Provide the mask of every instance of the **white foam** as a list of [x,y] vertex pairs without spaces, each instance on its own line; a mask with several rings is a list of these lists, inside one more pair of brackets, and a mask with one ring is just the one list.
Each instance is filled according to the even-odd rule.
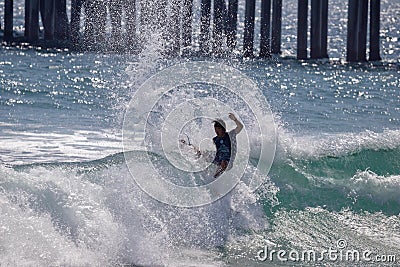
[[400,175],[394,175],[382,176],[377,174],[370,170],[365,170],[363,171],[359,171],[350,179],[350,183],[347,183],[351,190],[350,196],[356,200],[360,196],[367,196],[373,199],[378,203],[382,204],[389,201],[395,201],[400,205]]
[[357,152],[364,149],[378,150],[383,149],[392,149],[400,147],[400,130],[384,130],[381,132],[375,132],[367,130],[362,132],[356,133],[323,134],[315,136],[300,136],[287,132],[284,128],[280,127],[278,129],[278,145],[277,150],[278,158],[285,159],[288,157],[295,159],[316,159],[328,156],[342,156]]
[[61,169],[55,169],[47,170],[40,167],[24,172],[19,172],[1,167],[0,172],[0,202],[2,214],[1,219],[1,235],[7,237],[0,241],[2,249],[2,263],[21,266],[26,265],[41,265],[46,266],[53,265],[106,265],[117,257],[122,236],[119,230],[120,226],[113,218],[112,214],[102,203],[104,199],[103,193],[99,186],[88,182],[83,177]]
[[0,154],[0,162],[16,165],[16,164],[46,162],[59,162],[83,160],[92,160],[97,159],[122,151],[121,134],[106,130],[100,131],[76,130],[64,133],[50,132],[39,132],[33,131],[29,132],[19,131],[8,129],[4,129],[0,138]]
[[137,186],[124,165],[114,165],[102,170],[80,173],[78,169],[56,166],[34,167],[18,171],[0,166],[0,209],[2,213],[0,233],[5,239],[0,240],[0,249],[2,253],[2,263],[14,265],[71,265],[75,266],[90,265],[107,265],[119,263],[126,263],[147,266],[181,264],[186,254],[180,250],[187,248],[194,253],[199,252],[199,264],[206,266],[211,262],[201,256],[200,251],[210,250],[204,255],[210,255],[215,248],[223,245],[232,233],[249,229],[260,230],[268,228],[263,212],[263,208],[257,204],[257,197],[243,185],[226,197],[212,204],[194,209],[172,207],[158,202],[147,195]]

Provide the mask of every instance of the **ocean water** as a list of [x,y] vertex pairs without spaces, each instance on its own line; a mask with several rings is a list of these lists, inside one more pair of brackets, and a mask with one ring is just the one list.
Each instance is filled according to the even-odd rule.
[[[259,87],[269,104],[275,123],[271,126],[276,134],[276,148],[274,160],[268,174],[256,169],[257,157],[251,157],[247,169],[264,183],[254,192],[242,181],[227,195],[210,204],[193,208],[181,208],[162,203],[142,191],[131,175],[146,176],[141,164],[128,166],[123,150],[123,125],[129,102],[144,82],[161,71],[178,64],[206,60],[201,58],[164,59],[162,41],[153,39],[143,52],[138,55],[111,53],[78,53],[65,50],[49,50],[3,46],[0,50],[0,265],[9,266],[314,266],[356,266],[379,265],[396,266],[400,261],[400,117],[399,20],[400,4],[396,1],[382,1],[382,63],[346,64],[345,60],[346,16],[340,11],[346,9],[347,1],[330,1],[329,60],[299,62],[294,59],[296,26],[292,25],[297,1],[284,1],[283,40],[282,57],[275,57],[270,60],[244,60],[233,57],[208,60],[235,68],[244,74]],[[166,180],[191,181],[197,177],[178,172],[165,156],[155,154],[157,166]],[[166,97],[178,101],[212,91],[212,85],[199,84]],[[175,109],[173,105],[165,110],[157,110],[150,124],[166,118]],[[238,103],[235,111],[251,130],[246,108]],[[23,19],[22,3],[16,3],[20,14],[16,19],[16,30],[22,29]],[[300,258],[304,251],[313,251],[317,256],[308,260]],[[129,151],[129,157],[141,160],[143,151]],[[188,136],[194,143],[199,140],[194,129]],[[250,146],[257,146],[258,138],[249,139]]]

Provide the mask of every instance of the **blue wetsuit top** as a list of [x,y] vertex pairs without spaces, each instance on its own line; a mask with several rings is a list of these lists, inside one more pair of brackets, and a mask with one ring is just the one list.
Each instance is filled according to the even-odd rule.
[[226,134],[222,137],[219,137],[217,136],[213,138],[213,141],[216,146],[217,150],[215,158],[213,162],[217,164],[220,164],[222,160],[230,161],[231,155],[231,142],[230,137],[228,133],[224,133]]

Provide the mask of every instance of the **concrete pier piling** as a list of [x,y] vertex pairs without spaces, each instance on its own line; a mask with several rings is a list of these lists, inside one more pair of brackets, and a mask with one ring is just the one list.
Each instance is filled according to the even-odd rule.
[[370,5],[370,34],[369,38],[370,42],[369,60],[374,61],[381,60],[380,53],[380,37],[379,33],[380,25],[380,0],[371,0]]
[[13,38],[13,0],[5,0],[4,7],[4,40],[7,41],[11,41]]
[[243,56],[246,57],[253,57],[254,35],[255,10],[256,3],[255,0],[246,0],[245,13],[244,29],[243,50]]
[[69,25],[67,11],[67,1],[65,0],[55,0],[55,39],[60,40],[67,40],[69,36],[70,27]]
[[225,23],[224,19],[224,15],[226,11],[225,0],[213,0],[214,5],[213,28],[213,35],[212,33],[213,41],[213,48],[212,50],[215,55],[221,54],[222,50],[222,45],[224,37],[224,27]]
[[70,39],[73,45],[77,45],[79,43],[80,37],[80,20],[82,8],[83,0],[71,0],[71,13],[70,32]]
[[236,37],[237,33],[237,29],[238,11],[238,0],[229,0],[228,4],[227,19],[226,31],[227,39],[227,44],[228,48],[232,50],[236,47],[237,41]]
[[123,1],[119,0],[110,0],[109,3],[109,7],[111,26],[111,38],[113,43],[118,44],[116,43],[121,43],[122,39],[122,17],[123,5]]
[[181,11],[182,17],[182,47],[185,51],[191,47],[192,39],[192,26],[193,6],[193,1],[191,0],[182,0],[182,13]]
[[357,49],[357,30],[358,32],[357,25],[357,15],[358,1],[360,0],[349,0],[348,5],[348,12],[347,33],[347,51],[346,60],[350,62],[352,62],[356,61]]
[[297,59],[302,60],[304,60],[308,58],[307,53],[307,48],[308,18],[308,0],[298,0],[298,13],[297,34]]
[[326,58],[328,57],[327,50],[327,41],[328,19],[328,0],[311,0],[311,59],[317,59]]
[[261,0],[261,10],[260,41],[260,52],[259,56],[262,58],[267,58],[271,57],[271,25],[271,0]]
[[272,23],[272,32],[271,49],[271,53],[274,54],[280,54],[281,52],[281,34],[282,14],[282,0],[273,0],[273,4]]
[[347,46],[347,61],[352,62],[359,62],[366,61],[366,44],[367,32],[368,10],[368,1],[364,0],[349,0],[348,11],[348,23]]
[[105,35],[106,20],[107,10],[106,3],[101,0],[86,0],[85,5],[85,14],[86,18],[85,22],[84,43],[87,49],[92,50],[97,50],[99,45],[104,42],[105,38],[104,33]]
[[126,42],[131,45],[136,46],[137,42],[137,36],[136,17],[137,19],[136,10],[136,4],[135,0],[126,0],[122,2],[124,7],[125,13],[125,17],[126,37]]
[[321,58],[328,58],[328,49],[327,51],[328,45],[328,0],[321,0],[321,49],[320,54]]
[[321,15],[321,1],[319,0],[311,0],[311,55],[310,55],[312,59],[314,59],[321,58],[320,54],[321,50]]
[[36,42],[39,38],[39,10],[40,4],[39,0],[25,0],[25,39],[29,42]]
[[201,10],[200,33],[199,40],[200,50],[201,54],[205,55],[209,55],[210,43],[210,29],[211,9],[211,0],[201,0]]
[[53,0],[40,0],[40,9],[41,19],[43,24],[44,30],[44,39],[47,40],[52,40],[54,39],[55,25],[55,1]]
[[[169,56],[173,56],[175,57],[179,55],[180,53],[180,42],[181,38],[180,23],[180,14],[181,16],[180,9],[180,1],[178,0],[172,0],[171,3],[170,14],[169,18],[168,29],[165,30],[167,34],[167,36],[166,40],[168,43],[167,52]],[[160,27],[162,22],[163,21],[160,21]]]
[[368,15],[368,1],[363,0],[359,0],[358,11],[358,23],[357,23],[359,27],[358,32],[358,48],[357,59],[355,59],[359,62],[363,62],[366,61],[366,43],[367,39]]

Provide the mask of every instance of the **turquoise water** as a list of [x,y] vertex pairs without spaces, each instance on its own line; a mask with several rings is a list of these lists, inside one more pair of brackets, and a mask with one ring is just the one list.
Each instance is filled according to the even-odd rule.
[[[399,4],[395,1],[383,2],[382,31],[382,55],[384,59],[381,63],[345,64],[342,41],[345,35],[338,7],[343,1],[332,1],[331,60],[298,62],[292,59],[295,29],[284,19],[284,38],[283,57],[264,61],[257,60],[221,59],[215,60],[240,70],[256,83],[267,99],[274,117],[277,139],[275,158],[269,174],[260,173],[254,166],[257,158],[250,159],[249,170],[265,181],[255,193],[241,183],[228,195],[212,204],[196,208],[178,208],[158,202],[141,190],[133,180],[125,161],[122,145],[122,126],[127,105],[142,83],[165,67],[186,61],[202,60],[197,58],[169,60],[160,58],[159,45],[155,43],[137,57],[132,55],[81,53],[1,47],[0,55],[0,264],[20,266],[103,266],[107,265],[172,266],[305,266],[327,266],[342,265],[363,266],[377,264],[378,256],[395,256],[395,261],[385,262],[389,266],[399,262],[400,192],[400,83],[398,29]],[[338,240],[347,242],[343,250],[370,251],[372,260],[351,261],[326,258],[322,261],[278,260],[259,260],[256,254],[262,249],[293,251],[338,249]],[[180,177],[165,157],[155,156],[166,180]],[[285,9],[286,17],[296,16],[292,9]],[[144,155],[134,150],[130,155],[137,159]]]

